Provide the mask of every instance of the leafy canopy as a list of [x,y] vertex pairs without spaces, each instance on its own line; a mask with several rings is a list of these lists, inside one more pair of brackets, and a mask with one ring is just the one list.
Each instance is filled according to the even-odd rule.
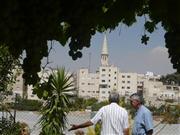
[[176,85],[180,86],[180,74],[178,73],[174,73],[172,74],[168,74],[165,76],[161,76],[160,80],[165,84],[168,85]]
[[[14,59],[12,55],[10,54],[7,46],[3,45],[1,45],[0,48],[0,92],[3,91],[10,91],[10,89],[8,89],[8,86],[14,82],[16,78],[16,73],[13,72],[19,64],[19,60],[18,59]],[[17,72],[18,74],[18,71]]]
[[180,29],[180,0],[106,0],[55,0],[51,1],[47,0],[29,1],[1,0],[0,7],[0,44],[6,44],[10,49],[10,53],[17,59],[22,53],[24,49],[26,53],[26,57],[23,62],[24,75],[23,76],[26,80],[26,84],[34,84],[40,79],[36,73],[40,71],[41,59],[48,56],[48,51],[47,40],[57,40],[64,46],[69,39],[69,55],[75,60],[82,57],[81,50],[85,47],[90,47],[90,39],[97,31],[102,32],[108,29],[113,30],[121,23],[131,26],[136,20],[137,16],[144,16],[145,20],[144,26],[145,28],[145,32],[141,40],[142,43],[147,44],[149,39],[146,32],[153,32],[157,24],[161,23],[163,28],[166,30],[165,37],[165,45],[168,49],[170,59],[173,64],[173,68],[177,69],[178,73],[180,70]]

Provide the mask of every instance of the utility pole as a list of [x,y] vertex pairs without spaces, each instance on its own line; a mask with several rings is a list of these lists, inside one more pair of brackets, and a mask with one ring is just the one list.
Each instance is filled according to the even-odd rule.
[[16,113],[17,101],[18,96],[16,92],[15,94],[15,98],[14,107],[14,124],[16,121]]
[[91,53],[89,53],[89,72],[92,70],[90,69],[91,67]]

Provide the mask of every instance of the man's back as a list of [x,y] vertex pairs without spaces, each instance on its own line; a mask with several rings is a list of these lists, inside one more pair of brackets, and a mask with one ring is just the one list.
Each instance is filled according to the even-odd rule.
[[118,105],[117,103],[119,103],[119,95],[116,91],[112,91],[109,95],[109,99],[110,105],[109,105],[102,107],[92,119],[85,122],[77,125],[78,124],[72,124],[72,126],[69,130],[69,131],[79,129],[77,128],[82,128],[94,125],[95,124],[99,121],[101,121],[102,122],[101,135],[129,135],[128,115],[127,111]]
[[101,135],[123,135],[123,129],[128,128],[129,124],[128,126],[128,114],[126,110],[118,105],[117,103],[112,103],[109,105],[107,105],[101,108],[98,112],[99,114],[95,115],[98,117],[95,117],[91,120],[93,123],[100,119],[102,122],[102,124]]

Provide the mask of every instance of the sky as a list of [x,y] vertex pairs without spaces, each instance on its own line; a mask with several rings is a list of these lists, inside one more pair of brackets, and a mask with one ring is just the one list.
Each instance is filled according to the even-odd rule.
[[93,36],[91,40],[91,44],[90,48],[83,48],[83,57],[74,61],[72,59],[68,54],[69,49],[68,44],[65,47],[61,46],[59,42],[53,40],[53,48],[50,53],[49,60],[50,64],[46,66],[51,68],[61,67],[65,67],[68,71],[72,72],[76,72],[79,68],[90,68],[90,72],[95,72],[100,65],[100,59],[102,47],[105,33],[107,37],[109,57],[109,64],[117,66],[122,72],[133,72],[145,74],[147,72],[152,72],[157,75],[164,75],[176,72],[172,67],[172,65],[168,57],[168,53],[165,47],[164,36],[165,31],[158,25],[157,29],[151,34],[147,33],[150,37],[149,41],[147,45],[141,44],[141,37],[144,33],[144,29],[143,25],[144,21],[142,18],[138,19],[138,23],[134,23],[130,28],[124,25],[120,25],[114,30],[110,32],[102,33],[97,33]]

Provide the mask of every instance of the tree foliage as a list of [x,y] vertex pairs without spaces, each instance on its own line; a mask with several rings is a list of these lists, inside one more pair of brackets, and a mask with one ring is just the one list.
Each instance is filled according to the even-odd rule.
[[24,99],[20,98],[16,104],[16,106],[13,105],[15,104],[11,104],[11,109],[14,109],[22,111],[39,111],[40,110],[42,106],[42,102],[37,100]]
[[12,71],[15,70],[16,66],[20,65],[19,64],[19,60],[18,59],[14,59],[12,55],[9,52],[8,47],[4,45],[0,45],[0,91],[7,91],[8,87],[9,84],[14,82],[16,78],[16,76],[14,72]]
[[180,74],[178,73],[174,73],[172,74],[168,74],[165,76],[163,76],[160,78],[160,82],[161,80],[164,84],[171,85],[176,85],[180,86]]
[[165,123],[174,124],[179,124],[180,112],[180,105],[166,105],[165,107],[165,111],[163,116],[164,116],[163,122]]
[[11,109],[9,105],[5,103],[3,99],[0,99],[0,109],[1,113],[0,118],[0,134],[3,135],[19,135],[21,131],[21,128],[18,121],[17,123],[15,120],[14,114],[13,116]]
[[81,50],[85,47],[90,47],[90,39],[97,31],[102,32],[108,29],[113,30],[121,23],[130,26],[136,21],[137,16],[143,16],[145,20],[144,24],[145,32],[142,36],[141,42],[146,44],[149,39],[146,32],[153,32],[157,24],[161,23],[163,28],[166,30],[165,36],[165,45],[168,49],[170,59],[173,64],[173,68],[177,69],[178,73],[180,70],[180,45],[179,47],[180,39],[180,15],[178,14],[180,11],[180,0],[106,0],[57,0],[51,1],[47,0],[29,1],[19,1],[11,0],[13,1],[1,0],[0,7],[0,44],[6,44],[10,49],[10,53],[17,59],[24,49],[26,53],[26,57],[23,62],[24,75],[23,76],[26,80],[26,84],[35,84],[39,79],[37,72],[40,71],[41,59],[48,56],[48,51],[47,40],[57,40],[64,46],[69,39],[69,54],[73,60],[82,57]]
[[70,107],[69,105],[69,108],[73,111],[82,110],[89,109],[87,108],[91,109],[91,105],[92,106],[98,102],[99,101],[95,98],[93,98],[85,99],[81,97],[73,97],[73,101]]

